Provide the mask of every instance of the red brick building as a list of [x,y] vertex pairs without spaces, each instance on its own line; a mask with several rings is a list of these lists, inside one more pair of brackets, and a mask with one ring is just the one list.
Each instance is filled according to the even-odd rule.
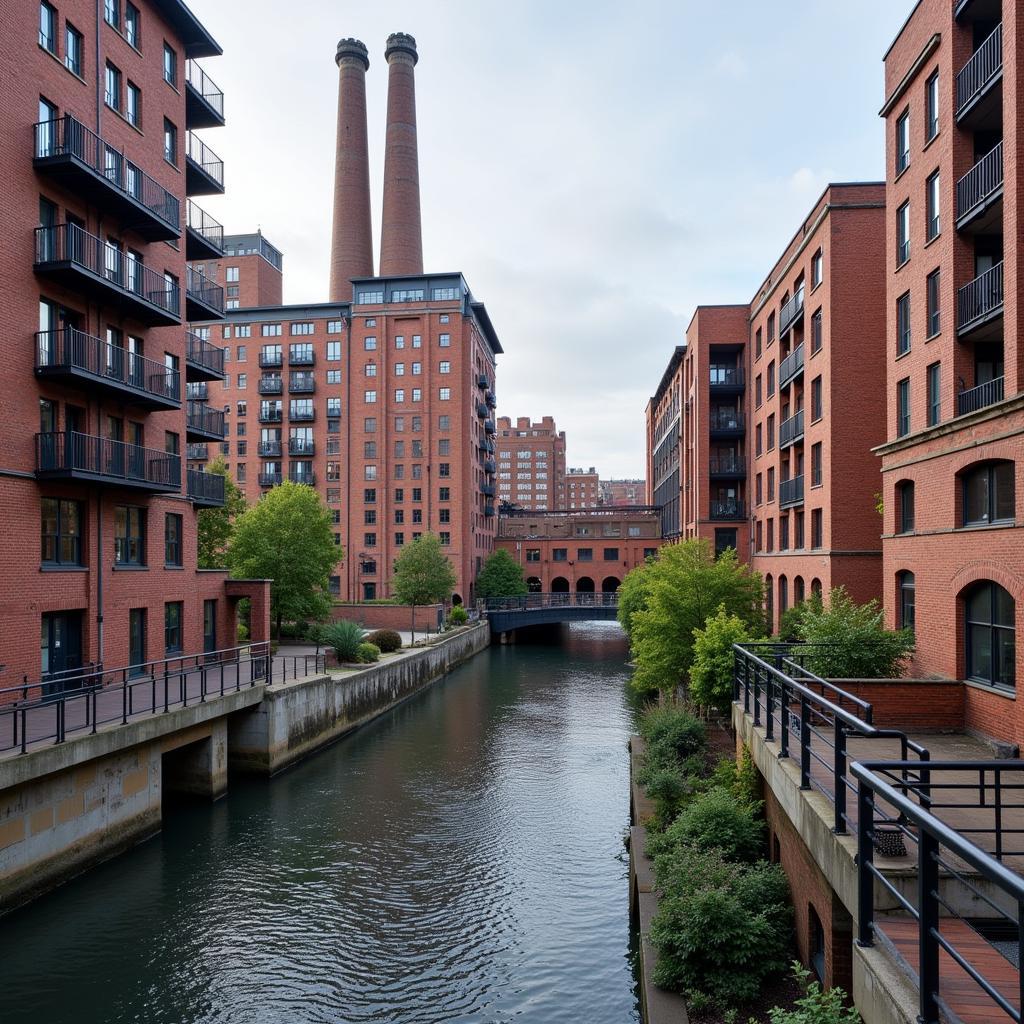
[[[183,466],[186,443],[223,436],[220,411],[185,398],[185,383],[218,379],[222,371],[222,353],[189,334],[185,321],[222,315],[224,292],[187,263],[218,253],[216,233],[192,197],[223,191],[223,166],[194,130],[223,125],[223,97],[196,61],[222,51],[184,4],[170,0],[97,4],[75,1],[7,6],[0,50],[8,75],[2,119],[3,225],[5,304],[15,334],[8,356],[0,495],[6,526],[0,561],[6,583],[0,606],[1,687],[97,662],[112,668],[185,653],[233,646],[238,585],[225,586],[225,574],[196,571],[196,509],[223,502],[223,483]],[[265,623],[257,612],[253,633],[259,639]],[[260,602],[266,597],[262,585],[251,589]]]
[[585,468],[569,468],[566,473],[566,499],[564,508],[572,509],[597,507],[599,500],[599,475],[595,467]]
[[281,305],[283,300],[283,254],[258,231],[254,234],[223,235],[223,259],[211,259],[197,267],[209,278],[223,285],[225,293],[225,309],[230,310],[253,307]]
[[603,506],[635,506],[645,503],[645,481],[640,479],[599,480],[599,503]]
[[662,542],[658,509],[641,506],[632,508],[592,508],[560,511],[514,510],[501,514],[496,547],[507,549],[523,568],[530,591],[540,593],[615,593],[627,573],[653,555]]
[[686,347],[681,345],[675,348],[657,389],[645,408],[646,469],[645,486],[647,504],[659,508],[662,536],[667,540],[681,538],[683,531],[682,508],[682,434],[683,380],[682,365]]
[[566,471],[566,439],[564,431],[558,431],[553,418],[545,415],[540,421],[532,422],[529,417],[518,417],[513,428],[511,417],[499,417],[497,421],[498,469],[498,497],[500,502],[527,509],[558,510],[566,507],[565,475]]

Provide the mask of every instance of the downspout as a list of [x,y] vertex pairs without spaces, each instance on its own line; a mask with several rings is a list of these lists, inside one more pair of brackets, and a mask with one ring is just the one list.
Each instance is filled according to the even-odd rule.
[[95,0],[95,75],[96,93],[95,126],[96,134],[102,136],[101,125],[103,77],[101,70],[101,46],[100,37],[103,23],[102,12],[102,0]]
[[97,609],[96,619],[97,625],[97,659],[101,667],[104,661],[104,601],[103,578],[103,529],[102,506],[102,487],[96,487],[96,534],[97,538],[96,553],[96,567],[97,579],[96,583]]

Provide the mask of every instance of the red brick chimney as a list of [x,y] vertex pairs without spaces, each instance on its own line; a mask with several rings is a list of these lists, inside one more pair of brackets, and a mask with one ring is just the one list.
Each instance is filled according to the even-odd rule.
[[388,37],[385,55],[389,65],[389,74],[380,271],[381,277],[423,273],[422,239],[418,165],[414,70],[418,58],[415,39],[404,33],[395,33]]
[[339,71],[339,86],[333,221],[330,266],[329,301],[348,301],[352,297],[351,278],[369,277],[374,275],[372,240],[365,78],[369,65],[367,48],[360,40],[343,38],[338,44],[336,58]]

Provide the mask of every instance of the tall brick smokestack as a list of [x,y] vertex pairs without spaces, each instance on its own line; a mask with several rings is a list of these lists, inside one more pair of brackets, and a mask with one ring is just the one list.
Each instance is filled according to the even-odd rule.
[[389,73],[380,272],[381,276],[419,274],[423,272],[422,238],[419,182],[414,70],[418,57],[414,37],[403,33],[395,33],[388,37],[385,55],[389,65]]
[[330,266],[329,301],[348,301],[353,293],[349,281],[355,277],[368,277],[374,275],[365,79],[369,64],[367,48],[360,40],[343,38],[338,44],[336,58],[339,71],[339,87],[333,221]]

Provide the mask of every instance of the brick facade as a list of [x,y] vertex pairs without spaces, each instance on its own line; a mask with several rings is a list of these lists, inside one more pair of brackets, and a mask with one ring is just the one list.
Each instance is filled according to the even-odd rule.
[[499,417],[497,421],[498,495],[499,501],[527,509],[558,510],[567,508],[566,485],[566,436],[564,431],[558,431],[554,419],[548,415],[535,422],[528,417],[517,417],[514,428],[510,417]]

